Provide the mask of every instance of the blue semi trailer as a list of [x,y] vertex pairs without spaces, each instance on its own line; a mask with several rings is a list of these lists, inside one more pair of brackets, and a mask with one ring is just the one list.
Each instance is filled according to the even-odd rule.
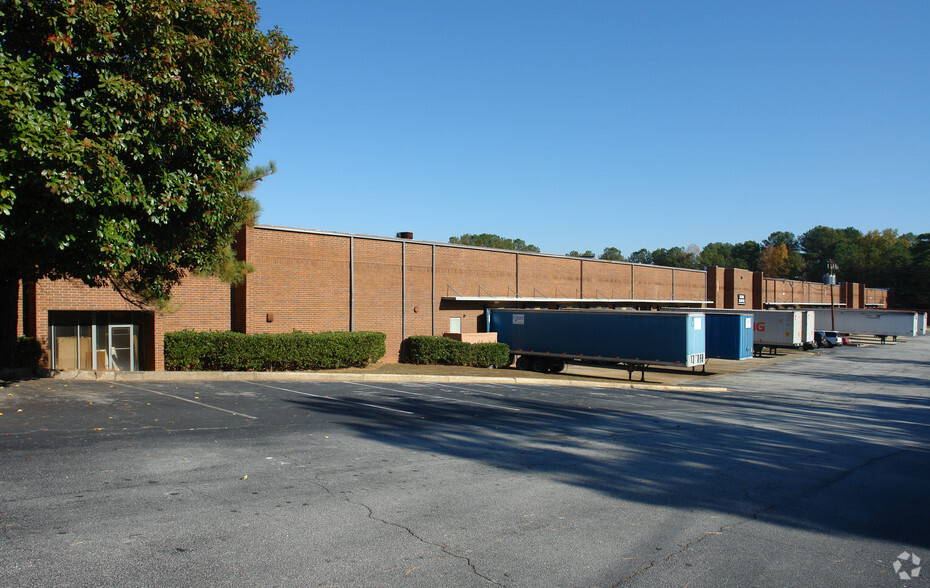
[[704,310],[706,322],[705,344],[707,357],[731,360],[742,360],[751,358],[753,354],[754,333],[753,314],[732,314],[716,313],[711,310]]
[[488,331],[497,333],[498,341],[508,344],[518,368],[546,372],[557,372],[563,370],[566,359],[600,363],[620,364],[627,368],[631,380],[633,371],[640,370],[645,379],[645,368],[651,365],[665,365],[691,368],[705,365],[705,316],[699,312],[660,312],[603,310],[599,309],[487,309],[486,314]]

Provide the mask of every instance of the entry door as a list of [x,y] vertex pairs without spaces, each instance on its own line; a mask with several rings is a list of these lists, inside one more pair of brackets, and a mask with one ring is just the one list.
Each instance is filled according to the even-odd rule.
[[131,371],[135,368],[134,363],[135,351],[133,337],[133,325],[109,325],[109,334],[110,346],[109,353],[111,368],[116,370],[125,371]]

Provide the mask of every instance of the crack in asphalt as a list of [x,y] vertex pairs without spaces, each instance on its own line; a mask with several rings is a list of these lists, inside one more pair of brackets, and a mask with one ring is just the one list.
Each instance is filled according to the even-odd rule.
[[444,553],[450,556],[464,561],[471,569],[473,574],[492,584],[506,588],[506,585],[502,584],[480,572],[472,560],[468,557],[454,552],[450,550],[445,546],[439,543],[432,542],[420,536],[413,530],[407,526],[378,517],[370,506],[360,502],[351,500],[347,495],[339,496],[324,484],[317,479],[312,482],[321,488],[325,491],[332,497],[341,499],[350,504],[365,508],[368,512],[367,517],[378,522],[404,530],[412,537],[422,543],[439,549]]
[[16,543],[10,535],[9,535],[7,527],[3,522],[4,518],[4,511],[0,507],[0,529],[2,529],[3,536],[16,548]]

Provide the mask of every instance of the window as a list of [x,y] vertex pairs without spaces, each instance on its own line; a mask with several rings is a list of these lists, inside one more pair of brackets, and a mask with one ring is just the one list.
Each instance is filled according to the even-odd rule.
[[49,311],[51,353],[51,368],[61,370],[71,369],[88,370],[112,370],[131,371],[141,369],[142,341],[143,326],[147,312],[95,312]]

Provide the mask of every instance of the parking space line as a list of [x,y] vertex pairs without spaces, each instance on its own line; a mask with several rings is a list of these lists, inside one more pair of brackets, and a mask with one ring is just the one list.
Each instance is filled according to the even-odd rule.
[[482,389],[473,389],[461,386],[455,386],[448,384],[438,383],[434,385],[442,388],[447,388],[451,389],[455,391],[462,391],[470,394],[479,395],[487,395],[501,397],[505,397],[507,395]]
[[327,400],[335,402],[341,401],[345,402],[398,413],[409,415],[414,415],[415,413],[408,411],[360,401],[348,398],[335,398],[328,396],[319,395],[261,383],[257,382],[249,382],[255,385],[291,393],[308,397]]
[[514,408],[500,405],[484,403],[455,398],[451,398],[435,395],[417,393],[407,390],[399,390],[358,382],[343,382],[346,384],[350,384],[388,391],[391,392],[442,400],[491,408],[519,412],[520,408]]
[[190,403],[238,416],[253,420],[259,418],[247,414],[226,409],[201,402],[166,393],[137,386],[134,386],[120,382],[115,382],[115,384],[129,388],[163,396]]

